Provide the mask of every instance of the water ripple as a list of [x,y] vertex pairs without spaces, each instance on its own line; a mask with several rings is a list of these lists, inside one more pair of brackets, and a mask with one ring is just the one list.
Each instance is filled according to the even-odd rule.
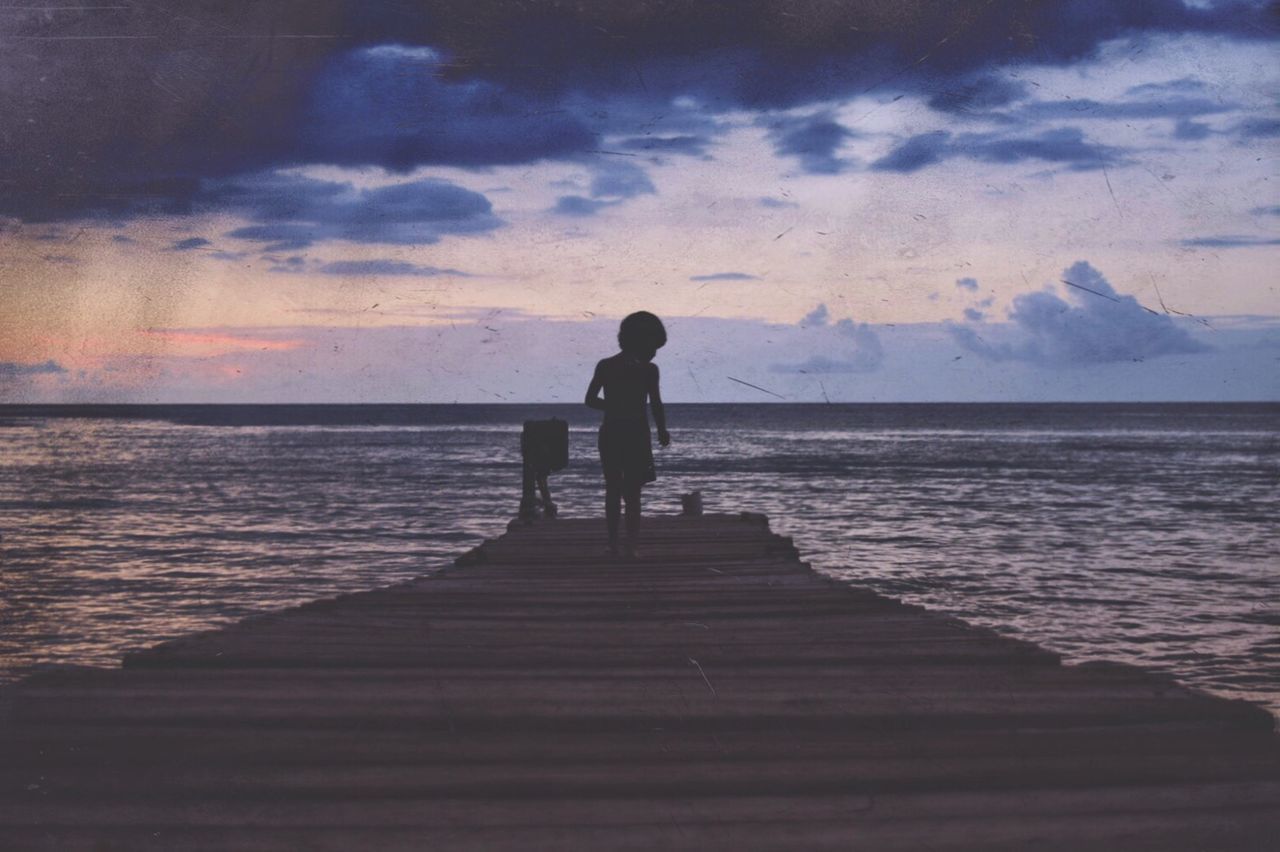
[[[1280,707],[1280,537],[1274,519],[1280,512],[1280,408],[1252,407],[672,406],[675,447],[659,454],[660,479],[645,495],[651,510],[676,511],[680,492],[702,489],[708,510],[768,513],[776,530],[793,536],[815,566],[835,576],[1037,641],[1076,659],[1111,658],[1166,669],[1196,686]],[[394,582],[432,570],[478,541],[501,533],[518,497],[518,423],[546,412],[521,407],[388,412],[375,407],[327,424],[310,422],[296,412],[199,412],[129,419],[4,416],[0,446],[0,679],[48,662],[110,665],[127,649],[318,597]],[[573,462],[553,483],[566,515],[597,515],[602,496],[588,411],[549,409],[572,420]]]

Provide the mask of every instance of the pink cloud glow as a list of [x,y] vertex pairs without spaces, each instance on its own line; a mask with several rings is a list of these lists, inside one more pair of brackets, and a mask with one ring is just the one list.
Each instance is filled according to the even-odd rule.
[[213,355],[241,351],[288,351],[305,345],[305,341],[296,339],[275,339],[260,337],[245,337],[230,333],[200,330],[148,329],[141,332],[146,338],[162,341],[172,347],[183,350],[181,354]]

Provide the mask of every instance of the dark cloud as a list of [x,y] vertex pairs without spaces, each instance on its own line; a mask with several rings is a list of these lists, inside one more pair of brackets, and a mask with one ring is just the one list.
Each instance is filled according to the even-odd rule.
[[551,208],[551,212],[561,215],[577,217],[586,217],[595,215],[599,210],[617,203],[617,202],[597,200],[575,195],[559,197],[555,205]]
[[839,157],[838,152],[845,142],[856,135],[836,121],[829,112],[822,113],[799,117],[792,116],[771,118],[764,123],[770,128],[768,134],[777,155],[797,158],[802,169],[809,174],[838,174],[852,165],[849,160]]
[[192,237],[173,242],[169,249],[173,251],[187,251],[210,246],[212,243],[207,239],[199,237]]
[[724,272],[704,275],[692,276],[688,280],[695,282],[728,281],[742,281],[759,280],[759,276],[738,272]]
[[644,194],[655,194],[656,189],[644,169],[631,163],[617,162],[598,168],[591,184],[591,195],[595,198],[604,198],[625,199]]
[[1013,115],[1030,121],[1075,120],[1100,119],[1106,120],[1182,119],[1230,112],[1239,108],[1238,104],[1202,98],[1168,98],[1156,100],[1139,100],[1102,102],[1083,98],[1079,99],[1034,102],[1022,104]]
[[1235,128],[1236,132],[1246,138],[1272,138],[1280,135],[1280,119],[1268,117],[1264,118],[1260,117],[1247,119],[1238,123]]
[[[284,0],[266,3],[169,2],[8,9],[0,22],[0,103],[0,214],[33,221],[189,214],[206,180],[312,163],[377,166],[399,172],[421,165],[478,166],[584,156],[604,134],[629,139],[658,135],[635,127],[638,116],[666,111],[681,96],[697,104],[699,113],[795,108],[869,91],[932,92],[941,108],[960,109],[1018,95],[982,79],[987,70],[1014,63],[1066,64],[1093,57],[1105,41],[1150,35],[1204,32],[1242,40],[1276,38],[1266,5],[1238,0],[1192,7],[1179,0],[1138,0],[1107,4],[1082,0],[962,0],[945,4],[911,0],[796,5],[795,0],[657,0],[651,3],[478,0]],[[820,152],[839,129],[817,125],[788,143],[820,169],[837,167]],[[664,129],[671,151],[700,151],[700,143]],[[1264,122],[1242,125],[1242,134],[1275,134]]]
[[369,260],[358,260],[336,261],[323,264],[313,269],[308,269],[296,263],[280,266],[279,271],[308,272],[324,275],[358,277],[394,276],[435,277],[442,276],[469,277],[467,273],[456,269],[421,265],[401,260],[387,259],[371,259]]
[[893,149],[890,153],[871,164],[871,168],[875,170],[909,173],[937,163],[954,154],[950,146],[951,134],[946,131],[935,131],[913,136]]
[[1252,208],[1249,212],[1255,215],[1259,215],[1280,216],[1280,205],[1275,205],[1271,206],[1265,206]]
[[1072,168],[1089,169],[1120,162],[1119,151],[1114,148],[1087,141],[1079,128],[1061,128],[1046,131],[1034,137],[1004,138],[972,134],[956,137],[954,148],[960,155],[983,161],[999,163],[1015,163],[1030,159],[1069,164]]
[[1233,235],[1223,235],[1225,236],[1204,237],[1184,239],[1179,243],[1183,246],[1193,248],[1237,248],[1260,247],[1280,245],[1280,238]]
[[794,202],[770,197],[761,197],[758,202],[763,206],[769,208],[776,209],[795,208],[800,206]]
[[[595,166],[590,188],[590,198],[575,194],[559,197],[550,212],[561,215],[580,217],[592,216],[607,207],[619,205],[628,199],[641,195],[656,193],[656,189],[645,170],[632,162],[606,162]],[[578,186],[576,182],[557,181],[556,184]]]
[[316,239],[322,239],[323,235],[315,228],[309,226],[289,224],[276,224],[272,225],[257,225],[241,227],[227,233],[228,237],[263,243],[262,252],[278,252],[298,250],[311,246]]
[[[1079,367],[1114,362],[1142,360],[1171,354],[1196,354],[1211,349],[1190,336],[1167,315],[1150,312],[1131,296],[1117,293],[1110,283],[1088,263],[1081,260],[1063,272],[1063,282],[1069,282],[1065,299],[1049,291],[1019,294],[1014,300],[1007,317],[1021,339],[992,342],[967,325],[948,326],[955,340],[965,349],[991,361],[1017,361],[1058,368]],[[992,336],[1000,330],[987,326],[983,333]]]
[[659,154],[679,154],[695,156],[704,156],[711,141],[708,137],[697,135],[680,135],[676,136],[652,136],[632,137],[620,140],[617,145],[626,150],[650,151]]
[[442,56],[428,47],[377,46],[338,56],[329,64],[311,89],[309,110],[299,132],[299,155],[303,160],[344,165],[378,165],[400,173],[424,164],[444,163],[466,166],[519,163],[579,153],[596,145],[597,135],[573,114],[547,99],[526,92],[516,93],[484,80],[450,82],[442,77]]
[[1154,97],[1166,97],[1171,95],[1192,94],[1203,93],[1209,89],[1209,84],[1202,80],[1191,77],[1184,77],[1174,80],[1139,84],[1126,90],[1125,95],[1133,97],[1145,98]]
[[962,134],[954,136],[946,131],[935,131],[910,138],[870,166],[876,170],[909,173],[951,158],[962,157],[986,162],[1008,164],[1032,160],[1063,163],[1075,170],[1095,169],[1124,162],[1119,149],[1088,141],[1079,128],[1060,128],[1045,131],[1035,136],[1014,136],[998,134]]
[[0,379],[13,378],[47,374],[64,374],[68,372],[64,367],[51,359],[42,363],[28,364],[17,362],[0,362]]
[[981,75],[976,77],[957,81],[954,86],[937,91],[926,101],[931,108],[948,113],[986,113],[1027,97],[1028,93],[1026,85],[1021,82],[988,75]]
[[[433,42],[456,55],[461,75],[474,72],[508,84],[582,89],[591,92],[646,92],[659,101],[685,93],[733,107],[772,108],[814,103],[862,90],[891,78],[896,85],[937,88],[938,78],[968,79],[984,68],[1011,62],[1064,64],[1092,57],[1102,43],[1116,38],[1161,33],[1220,33],[1250,39],[1273,37],[1268,12],[1258,2],[1222,2],[1208,8],[1190,7],[1180,0],[1141,0],[1104,4],[1082,0],[963,0],[945,5],[922,0],[873,0],[869,2],[797,4],[792,0],[666,0],[640,5],[623,1],[574,4],[543,0],[516,4],[499,0],[453,0],[433,4],[430,24],[407,13],[399,15],[397,38],[410,39],[430,25]],[[395,16],[389,4],[376,6],[383,21]]]
[[234,213],[256,223],[230,231],[226,236],[268,244],[263,251],[292,251],[320,241],[344,240],[362,243],[405,244],[427,244],[436,242],[444,235],[471,234],[493,230],[501,225],[485,196],[443,180],[427,179],[372,188],[358,188],[347,182],[327,181],[286,173],[272,173],[213,183],[198,197],[198,208]]
[[[984,309],[988,308],[994,301],[994,297],[989,296],[976,301],[963,309],[963,315],[966,320],[972,322],[980,322],[985,321],[988,315]],[[979,289],[979,282],[974,278],[968,276],[955,280],[955,286],[961,290],[976,294]]]
[[292,137],[313,73],[338,44],[335,40],[241,38],[269,33],[320,34],[333,25],[301,4],[212,4],[179,0],[174,2],[23,10],[12,6],[0,18],[0,101],[6,105],[0,120],[0,179],[0,212],[37,222],[86,215],[107,216],[188,212],[186,201],[202,176],[223,175],[294,156]]
[[1210,126],[1201,122],[1197,122],[1183,118],[1176,123],[1173,135],[1176,139],[1187,141],[1194,141],[1206,138],[1212,133]]

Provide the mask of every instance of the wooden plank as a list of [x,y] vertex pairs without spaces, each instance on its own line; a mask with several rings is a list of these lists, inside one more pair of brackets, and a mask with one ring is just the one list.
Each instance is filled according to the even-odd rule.
[[371,592],[340,596],[169,642],[126,657],[124,669],[51,672],[6,690],[0,703],[0,846],[17,849],[526,849],[530,848],[889,849],[1262,848],[1280,827],[1280,752],[1270,716],[1257,708],[1191,691],[1165,677],[1118,665],[1065,666],[1047,650],[817,575],[759,516],[646,517],[645,561],[619,562],[604,557],[600,520],[518,525],[430,576]]

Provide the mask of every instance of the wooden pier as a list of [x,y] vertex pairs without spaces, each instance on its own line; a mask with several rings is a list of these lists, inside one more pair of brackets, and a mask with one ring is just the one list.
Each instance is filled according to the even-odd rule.
[[131,654],[121,669],[52,671],[4,691],[0,740],[0,843],[2,849],[412,850],[649,849],[735,850],[1270,849],[1280,836],[1280,754],[1269,714],[1249,704],[1208,696],[1131,667],[1108,664],[1068,666],[1038,647],[824,578],[801,562],[790,540],[771,533],[762,516],[647,517],[642,562],[611,561],[603,555],[601,521],[564,520],[517,527],[460,558],[456,566],[402,585],[310,604]]

